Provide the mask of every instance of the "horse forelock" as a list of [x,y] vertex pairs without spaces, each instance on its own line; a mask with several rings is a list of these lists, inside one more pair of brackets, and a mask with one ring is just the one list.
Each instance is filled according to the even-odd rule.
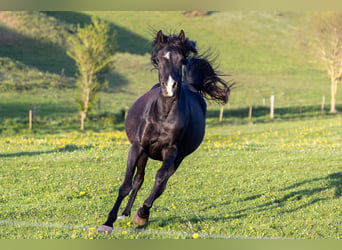
[[196,55],[198,52],[196,46],[196,42],[191,40],[187,37],[183,42],[179,40],[177,35],[171,34],[173,35],[164,35],[163,42],[159,42],[157,37],[154,38],[152,44],[151,63],[156,67],[158,66],[157,57],[158,51],[166,47],[173,47],[181,51],[181,52],[185,58],[192,54]]

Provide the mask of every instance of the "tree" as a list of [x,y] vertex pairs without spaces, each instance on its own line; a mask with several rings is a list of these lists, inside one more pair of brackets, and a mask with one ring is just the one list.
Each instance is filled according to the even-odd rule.
[[113,69],[114,57],[116,46],[115,33],[110,34],[110,28],[108,24],[95,17],[91,17],[92,24],[86,25],[82,28],[78,25],[76,34],[72,36],[68,39],[69,45],[67,52],[68,55],[75,60],[79,74],[77,84],[76,101],[79,105],[80,111],[81,130],[84,130],[84,123],[87,117],[87,115],[96,99],[98,92],[103,85],[107,84],[103,77],[104,74]]
[[337,113],[336,106],[337,88],[338,84],[342,77],[342,13],[334,12],[320,12],[312,15],[310,20],[311,26],[313,33],[313,38],[312,42],[314,46],[315,50],[317,54],[324,64],[324,65],[328,72],[331,82],[331,91],[330,112]]

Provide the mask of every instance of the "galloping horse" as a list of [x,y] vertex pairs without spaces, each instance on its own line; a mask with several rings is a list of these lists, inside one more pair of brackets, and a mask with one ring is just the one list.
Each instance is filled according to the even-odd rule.
[[[119,208],[124,198],[131,192],[127,205],[119,219],[130,215],[133,203],[144,180],[145,168],[148,158],[162,161],[162,166],[157,172],[154,185],[150,194],[134,217],[134,221],[139,227],[147,224],[153,202],[162,194],[170,177],[177,169],[185,157],[195,151],[202,142],[205,131],[206,103],[203,96],[209,99],[214,99],[226,103],[230,90],[230,85],[219,77],[208,60],[197,55],[196,43],[186,38],[183,29],[179,35],[164,35],[162,31],[159,31],[153,41],[151,60],[153,65],[159,70],[159,83],[137,100],[128,112],[125,124],[126,133],[132,145],[129,152],[125,177],[123,183],[120,187],[117,199],[104,224],[99,228],[98,232],[112,232],[113,224],[117,218]],[[184,76],[181,75],[184,64]]]

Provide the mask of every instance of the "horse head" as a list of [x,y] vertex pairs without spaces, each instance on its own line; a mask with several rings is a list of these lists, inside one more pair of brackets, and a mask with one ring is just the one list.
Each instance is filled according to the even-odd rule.
[[197,53],[196,44],[192,41],[185,37],[185,34],[183,30],[180,31],[179,35],[171,35],[167,36],[160,30],[157,34],[152,44],[152,53],[151,60],[153,65],[158,69],[159,75],[159,81],[161,85],[162,93],[163,96],[170,97],[175,96],[179,89],[182,79],[182,66],[186,64],[186,59],[190,53]]

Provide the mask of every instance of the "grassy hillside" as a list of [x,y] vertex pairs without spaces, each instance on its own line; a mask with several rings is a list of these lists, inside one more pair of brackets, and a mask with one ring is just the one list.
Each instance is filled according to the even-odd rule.
[[[76,71],[75,64],[66,54],[66,38],[76,31],[76,24],[83,25],[90,22],[91,15],[96,15],[110,23],[111,29],[116,31],[119,47],[114,71],[106,76],[110,85],[99,94],[99,102],[92,111],[94,121],[103,121],[95,125],[90,121],[87,128],[97,129],[112,128],[113,122],[122,120],[120,116],[136,99],[158,81],[156,71],[151,71],[152,67],[149,60],[150,52],[150,43],[155,30],[178,32],[182,28],[190,38],[197,41],[198,46],[202,52],[210,48],[217,57],[217,64],[222,73],[231,74],[224,79],[237,81],[236,88],[232,91],[229,106],[229,110],[225,112],[225,121],[232,122],[247,117],[249,105],[253,105],[255,121],[264,121],[267,117],[270,95],[275,94],[276,109],[276,119],[286,119],[293,114],[311,116],[320,113],[320,103],[324,94],[329,103],[329,80],[324,69],[299,46],[297,40],[298,28],[308,14],[297,12],[211,12],[208,16],[188,17],[179,12],[0,12],[0,107],[2,132],[6,130],[6,124],[13,124],[17,132],[27,127],[26,115],[29,108],[38,107],[35,128],[42,129],[47,123],[53,132],[61,128],[61,124],[65,124],[66,128],[77,129],[78,110],[74,100],[74,86]],[[216,103],[209,103],[209,115],[217,121],[219,107]],[[342,100],[342,95],[340,90],[338,100]]]

